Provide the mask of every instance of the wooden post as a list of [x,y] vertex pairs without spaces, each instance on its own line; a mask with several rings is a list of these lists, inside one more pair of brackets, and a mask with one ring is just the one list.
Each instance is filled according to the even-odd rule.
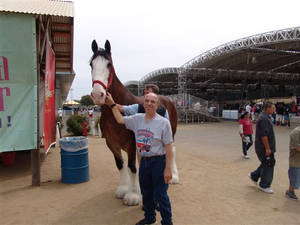
[[37,149],[31,150],[31,160],[32,178],[32,186],[40,186],[40,153],[39,148]]
[[31,150],[31,160],[32,180],[32,186],[40,186],[40,149],[39,120],[39,93],[40,73],[40,63],[42,59],[40,59],[41,55],[41,35],[42,25],[43,19],[42,21],[42,16],[39,16],[36,20],[36,44],[37,72],[37,149],[35,149]]

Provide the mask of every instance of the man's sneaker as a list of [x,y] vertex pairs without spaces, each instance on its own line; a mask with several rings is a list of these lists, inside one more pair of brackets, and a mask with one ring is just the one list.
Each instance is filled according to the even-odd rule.
[[287,190],[285,194],[286,196],[292,200],[298,200],[298,198],[295,194],[295,193],[288,190]]
[[141,220],[137,223],[135,224],[138,225],[152,225],[156,224],[156,220],[155,219],[152,221],[147,221],[145,218]]
[[259,186],[259,189],[264,192],[269,194],[273,194],[273,190],[272,189],[268,187],[269,188],[263,188]]
[[251,178],[251,173],[249,173],[248,176],[255,185],[257,185],[257,181],[253,180],[252,176]]
[[249,159],[251,158],[247,155],[243,155],[243,156],[245,159]]

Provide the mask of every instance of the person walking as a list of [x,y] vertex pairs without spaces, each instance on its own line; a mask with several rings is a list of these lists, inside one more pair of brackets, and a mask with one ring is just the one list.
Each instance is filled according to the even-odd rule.
[[298,198],[295,193],[294,189],[299,189],[300,183],[300,126],[299,126],[292,130],[290,134],[289,151],[289,168],[288,172],[289,182],[289,187],[285,194],[289,199],[294,200],[298,200]]
[[255,122],[255,114],[256,108],[256,104],[254,104],[251,109],[251,118],[250,116],[251,121]]
[[250,114],[248,111],[244,111],[246,112],[243,112],[240,118],[239,123],[240,127],[239,128],[239,133],[241,137],[242,141],[242,144],[243,156],[245,159],[249,159],[248,153],[247,152],[249,149],[253,144],[252,136],[253,132],[252,122],[251,122],[250,118]]
[[278,105],[276,109],[276,125],[279,126],[279,125],[281,126],[283,121],[284,109],[283,103],[279,102],[281,103],[278,103]]
[[249,178],[256,184],[260,178],[259,189],[264,192],[271,194],[273,193],[271,186],[273,178],[275,162],[275,150],[276,152],[275,136],[272,122],[270,118],[275,109],[275,105],[270,102],[266,102],[264,106],[264,111],[260,115],[256,124],[255,145],[255,150],[258,158],[260,162],[260,164],[256,170],[248,174]]
[[286,126],[290,127],[290,112],[291,110],[290,105],[286,104],[288,105],[284,105],[283,122],[284,120],[283,125]]
[[247,112],[251,113],[251,110],[252,108],[250,103],[248,103],[245,107],[245,111],[249,111]]
[[161,225],[172,225],[172,219],[171,204],[167,192],[168,188],[168,184],[172,177],[171,167],[172,147],[173,138],[172,137],[172,132],[169,120],[156,113],[156,111],[159,105],[158,96],[154,93],[145,94],[144,103],[145,113],[140,113],[130,116],[122,116],[111,95],[108,92],[106,102],[112,109],[113,114],[117,122],[121,124],[125,124],[126,128],[131,130],[134,132],[136,140],[138,153],[140,154],[141,160],[139,170],[139,180],[142,196],[144,208],[144,219],[140,220],[136,225],[156,224],[156,218],[154,197],[159,204],[160,208],[160,213],[162,218]]

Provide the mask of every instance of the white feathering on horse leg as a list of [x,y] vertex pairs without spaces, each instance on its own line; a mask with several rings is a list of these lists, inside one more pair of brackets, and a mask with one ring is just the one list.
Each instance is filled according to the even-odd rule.
[[129,181],[129,187],[128,192],[124,197],[123,201],[125,205],[134,206],[134,205],[138,205],[140,201],[140,190],[139,185],[137,181],[137,173],[132,173],[130,169],[128,167]]
[[172,158],[171,162],[172,170],[172,178],[169,182],[169,184],[178,184],[179,182],[179,176],[178,172],[175,157],[176,159],[176,151],[175,146],[172,146]]
[[123,167],[120,171],[119,169],[120,175],[120,184],[116,190],[115,195],[118,198],[124,198],[124,197],[128,191],[129,189],[129,179],[127,167]]

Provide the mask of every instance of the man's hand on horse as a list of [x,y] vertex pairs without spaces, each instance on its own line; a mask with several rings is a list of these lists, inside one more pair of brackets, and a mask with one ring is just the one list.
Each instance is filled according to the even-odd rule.
[[105,102],[106,105],[110,106],[114,104],[115,104],[115,103],[110,93],[108,92],[107,91]]

